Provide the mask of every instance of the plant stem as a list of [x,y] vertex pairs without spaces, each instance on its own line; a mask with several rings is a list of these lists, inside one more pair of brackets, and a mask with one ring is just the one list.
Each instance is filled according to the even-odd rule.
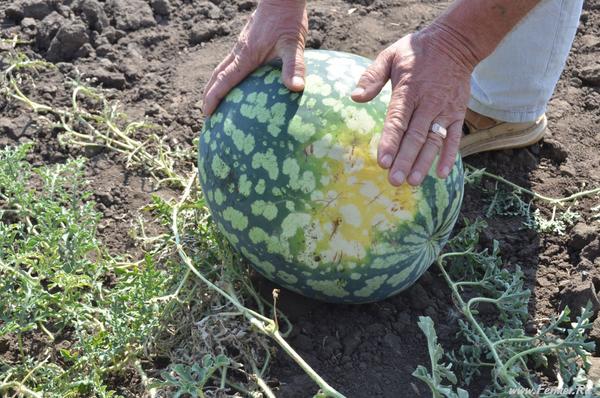
[[276,397],[270,387],[269,387],[261,376],[259,371],[254,362],[252,362],[253,372],[252,376],[256,381],[257,384],[265,394],[267,398],[276,398]]
[[251,397],[253,396],[253,392],[236,383],[226,380],[225,383],[228,386],[233,388],[238,391],[243,393],[247,395],[245,396]]
[[[481,170],[481,174],[510,186],[519,192],[527,193],[535,198],[548,202],[548,203],[562,205],[566,202],[572,201],[579,198],[589,196],[596,194],[600,194],[600,187],[584,191],[578,192],[569,196],[560,198],[554,198],[543,195],[531,190],[522,187],[502,177],[484,170]],[[467,168],[474,170],[480,170],[473,166],[466,164]]]
[[4,383],[0,383],[0,393],[7,393],[11,390],[14,390],[18,395],[22,395],[28,397],[39,398],[43,398],[42,395],[35,392],[31,390],[24,385],[18,382],[14,381],[12,382]]
[[150,388],[149,387],[150,383],[150,382],[146,373],[143,369],[142,367],[139,359],[138,359],[133,363],[134,367],[138,373],[141,378],[142,384],[145,388],[149,388],[149,389],[149,394],[150,398],[154,398],[156,396],[157,392],[156,388]]
[[456,285],[447,272],[442,261],[447,257],[464,255],[466,252],[462,253],[447,253],[439,257],[436,262],[445,279],[452,291],[453,296],[457,302],[460,310],[478,333],[489,349],[494,361],[499,368],[498,375],[509,387],[518,388],[519,386],[513,378],[509,377],[506,371],[505,366],[498,353],[494,345],[472,314],[468,304],[463,300]]
[[311,377],[324,393],[333,398],[346,398],[342,394],[337,391],[316,373],[285,340],[278,331],[274,321],[242,305],[237,298],[229,294],[214,284],[198,271],[185,251],[180,241],[180,235],[178,229],[178,212],[180,207],[185,203],[191,192],[192,187],[197,178],[197,171],[194,171],[189,178],[184,191],[178,203],[173,206],[172,213],[172,229],[178,254],[187,267],[211,289],[218,293],[228,300],[243,314],[246,319],[260,331],[274,339],[295,362]]
[[[267,332],[286,352],[305,372],[310,377],[315,381],[327,396],[335,398],[344,398],[344,395],[343,395],[330,386],[303,360],[281,335],[276,329],[270,332]],[[255,326],[258,320],[251,321]]]

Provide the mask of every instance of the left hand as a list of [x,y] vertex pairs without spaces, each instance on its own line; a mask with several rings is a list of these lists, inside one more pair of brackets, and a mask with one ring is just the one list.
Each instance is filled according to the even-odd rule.
[[[364,72],[352,94],[352,99],[358,102],[370,101],[377,95],[390,78],[392,83],[392,94],[378,149],[378,164],[388,170],[388,178],[391,184],[397,186],[406,181],[412,185],[419,185],[428,173],[437,154],[441,151],[437,169],[438,176],[444,178],[448,176],[454,164],[462,133],[462,127],[470,92],[470,75],[476,63],[470,50],[454,32],[442,26],[432,25],[424,30],[404,37],[382,51],[370,67]],[[447,136],[444,140],[439,136],[429,132],[433,123],[437,123],[447,129]]]

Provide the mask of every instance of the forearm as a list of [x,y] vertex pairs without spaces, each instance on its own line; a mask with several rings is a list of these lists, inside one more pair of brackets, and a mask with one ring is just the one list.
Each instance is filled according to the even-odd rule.
[[493,52],[501,41],[525,15],[529,13],[541,0],[456,0],[448,9],[448,10],[433,22],[432,28],[441,30],[458,42],[467,50],[466,56],[466,62],[474,66]]

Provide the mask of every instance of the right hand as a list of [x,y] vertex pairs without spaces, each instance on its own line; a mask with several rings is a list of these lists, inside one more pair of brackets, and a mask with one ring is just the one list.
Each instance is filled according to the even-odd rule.
[[[438,154],[437,173],[439,178],[447,178],[454,164],[462,135],[462,126],[469,98],[471,74],[477,62],[471,50],[466,47],[454,31],[439,23],[435,23],[421,31],[405,36],[384,50],[363,74],[352,97],[357,102],[371,101],[390,79],[392,84],[392,93],[378,149],[378,162],[381,167],[388,170],[388,179],[392,185],[398,186],[406,181],[413,186],[422,184]],[[447,138],[429,132],[434,122],[447,129]]]
[[204,90],[203,106],[202,110],[206,116],[212,114],[226,94],[249,74],[259,67],[275,58],[282,58],[282,79],[285,86],[292,91],[302,91],[304,87],[304,81],[305,69],[303,57],[305,42],[308,30],[308,23],[305,0],[262,0],[239,35],[237,43],[232,50],[220,64],[214,70]]

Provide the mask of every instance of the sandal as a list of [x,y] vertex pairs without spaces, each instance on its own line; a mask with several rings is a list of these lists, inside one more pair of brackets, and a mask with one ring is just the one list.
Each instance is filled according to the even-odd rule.
[[547,125],[547,119],[545,114],[533,122],[518,123],[504,122],[489,118],[478,114],[468,109],[463,126],[463,135],[460,145],[460,152],[463,158],[477,153],[494,150],[525,147],[533,144],[541,140],[544,136]]

